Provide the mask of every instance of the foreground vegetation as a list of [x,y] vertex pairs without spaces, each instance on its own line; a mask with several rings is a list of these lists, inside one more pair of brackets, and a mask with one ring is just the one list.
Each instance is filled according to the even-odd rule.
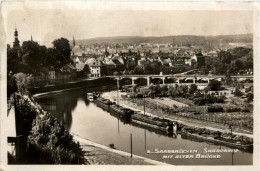
[[[18,161],[19,163],[30,164],[84,164],[88,162],[84,159],[84,154],[79,144],[73,141],[73,137],[65,127],[63,123],[59,121],[50,114],[42,109],[35,101],[30,95],[26,88],[30,83],[28,76],[22,73],[18,73],[11,78],[12,82],[8,84],[10,85],[8,94],[9,96],[8,105],[9,111],[13,105],[14,106],[17,119],[16,125],[17,129],[17,136],[25,136],[25,142],[24,146],[25,157],[22,161]],[[11,159],[12,156],[9,155]]]

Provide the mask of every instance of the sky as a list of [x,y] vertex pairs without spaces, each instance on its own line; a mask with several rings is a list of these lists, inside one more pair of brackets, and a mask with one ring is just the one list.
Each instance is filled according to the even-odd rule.
[[9,11],[7,15],[7,43],[12,44],[14,38],[13,34],[16,26],[19,33],[19,38],[20,42],[30,39],[32,34],[34,40],[46,45],[50,45],[53,40],[62,37],[72,40],[73,36],[74,36],[76,40],[100,37],[129,36],[162,36],[185,35],[219,35],[242,34],[253,33],[253,13],[250,11],[180,11],[173,10],[169,11],[156,10],[158,11],[150,10],[143,11],[129,10],[64,10],[60,9],[52,10],[40,10],[28,9],[26,10],[17,10]]

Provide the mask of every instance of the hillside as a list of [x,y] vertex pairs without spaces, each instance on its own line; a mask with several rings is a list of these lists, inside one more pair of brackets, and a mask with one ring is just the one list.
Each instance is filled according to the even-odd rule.
[[230,43],[252,43],[253,41],[253,34],[243,34],[239,35],[231,35],[209,36],[200,36],[186,35],[174,36],[152,37],[130,36],[108,37],[101,37],[89,39],[86,39],[76,40],[76,44],[88,45],[89,44],[95,44],[95,43],[99,44],[103,43],[108,44],[129,44],[150,43],[170,43],[174,42],[174,44],[178,44],[187,45],[189,44],[194,45],[208,45],[213,46],[222,44],[223,45]]

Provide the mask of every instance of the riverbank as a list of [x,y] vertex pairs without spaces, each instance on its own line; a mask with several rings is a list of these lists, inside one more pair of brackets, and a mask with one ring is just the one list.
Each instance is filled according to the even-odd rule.
[[[202,121],[189,118],[185,118],[179,117],[174,116],[165,114],[163,111],[159,111],[146,107],[146,114],[157,116],[164,118],[168,118],[184,125],[193,126],[204,128],[211,130],[223,132],[227,132],[229,131],[227,127],[226,126],[210,122],[204,122]],[[121,95],[125,95],[125,93],[119,92],[119,101],[122,106],[129,108],[133,110],[137,110],[142,112],[143,114],[143,108],[145,107],[136,104],[124,98],[121,98]],[[104,98],[109,99],[112,101],[116,102],[117,95],[116,91],[112,91],[114,92],[107,92],[102,95]],[[241,131],[233,131],[233,134],[238,135],[247,136],[245,137],[253,138],[253,135],[249,133]]]
[[99,86],[103,86],[117,84],[114,82],[116,81],[109,78],[103,77],[102,78],[92,79],[86,79],[70,82],[65,83],[63,84],[53,85],[49,85],[37,87],[33,87],[29,89],[30,93],[33,94],[48,93],[58,91],[64,91],[81,88],[91,88]]
[[85,157],[91,165],[167,165],[169,164],[153,160],[139,156],[133,154],[132,158],[130,157],[130,153],[129,153],[115,149],[102,145],[80,137],[79,136],[72,133],[74,140],[80,143],[81,147],[82,147],[84,152],[86,152]]

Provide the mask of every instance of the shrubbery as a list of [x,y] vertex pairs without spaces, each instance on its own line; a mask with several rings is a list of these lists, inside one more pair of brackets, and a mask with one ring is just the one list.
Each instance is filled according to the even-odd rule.
[[28,95],[27,87],[29,82],[29,77],[24,74],[20,73],[14,75],[12,83],[13,88],[8,100],[8,106],[10,109],[12,105],[14,105],[16,118],[17,135],[23,135],[27,141],[26,158],[23,160],[31,164],[81,164],[85,163],[84,158],[84,154],[79,144],[74,142],[72,136],[69,131],[65,129],[64,125],[60,122],[53,116],[42,109],[40,105],[35,102],[33,98]]
[[234,94],[236,96],[242,96],[242,92],[240,91],[238,87],[236,87]]
[[209,114],[210,113],[217,112],[223,112],[223,107],[219,106],[209,106],[208,109]]
[[199,97],[194,99],[194,104],[197,105],[201,106],[203,105],[217,103],[223,103],[225,102],[225,98],[224,96],[220,96],[220,97],[208,95],[204,95],[203,97]]
[[254,93],[249,93],[246,95],[248,102],[249,102],[253,101],[253,97],[254,99],[253,94]]
[[241,111],[244,112],[250,112],[250,109],[246,107],[244,107],[244,109],[243,107]]
[[208,85],[209,90],[212,91],[219,91],[221,88],[221,82],[217,80],[211,80]]
[[[20,122],[22,123],[16,123],[18,124],[17,127],[19,127],[18,132],[19,130],[18,134],[28,136],[31,130],[32,125],[33,121],[40,112],[42,112],[42,110],[40,106],[33,101],[35,100],[31,99],[28,95],[21,95],[20,93],[16,93],[11,97],[12,99],[14,104],[15,102],[15,112],[17,112],[17,116],[20,118]],[[23,127],[21,128],[20,129],[20,124]]]
[[195,98],[194,100],[194,104],[200,106],[207,104],[207,99],[203,97],[198,97],[200,98]]
[[[28,151],[30,154],[34,154],[32,160],[40,161],[44,163],[67,164],[80,164],[84,163],[84,154],[79,144],[74,142],[71,134],[65,129],[64,125],[50,114],[43,114],[37,116],[32,125],[32,129],[31,133],[28,137]],[[47,157],[47,160],[42,160],[44,159],[39,160],[38,156],[42,154]]]
[[237,107],[228,107],[227,109],[226,107],[226,112],[240,112],[241,110],[241,108]]

